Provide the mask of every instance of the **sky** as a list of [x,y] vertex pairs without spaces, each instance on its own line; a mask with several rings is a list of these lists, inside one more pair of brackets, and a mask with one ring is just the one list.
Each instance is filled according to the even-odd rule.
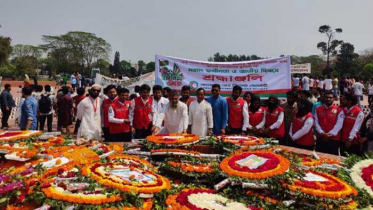
[[337,34],[337,38],[353,44],[356,52],[361,52],[365,49],[373,47],[373,0],[365,0],[238,0],[138,0],[134,1],[124,0],[0,0],[0,35],[12,37],[12,44],[28,44],[35,45],[42,44],[42,35],[60,35],[72,31],[82,31],[94,33],[111,44],[112,50],[109,59],[113,60],[115,51],[119,51],[121,60],[129,60],[134,63],[141,59],[147,62],[153,61],[156,54],[165,55],[196,60],[206,60],[217,52],[221,54],[256,55],[263,57],[276,57],[280,55],[293,55],[304,56],[322,53],[316,47],[318,42],[325,41],[326,37],[318,32],[319,26],[327,24],[334,28],[343,28],[343,34]]

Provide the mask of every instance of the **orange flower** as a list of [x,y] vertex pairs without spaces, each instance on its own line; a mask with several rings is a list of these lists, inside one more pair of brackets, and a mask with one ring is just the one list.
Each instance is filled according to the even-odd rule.
[[169,134],[161,134],[149,136],[146,139],[147,141],[158,144],[182,144],[195,142],[199,140],[199,136],[197,135],[192,134],[176,133],[171,133]]
[[13,141],[30,138],[30,137],[42,134],[42,132],[40,131],[6,131],[1,133],[0,134],[0,141],[6,142],[7,141]]
[[107,157],[107,158],[113,162],[127,163],[130,164],[130,163],[133,164],[135,163],[137,165],[141,164],[147,166],[151,168],[154,167],[151,163],[144,159],[137,156],[121,154],[113,154]]
[[57,190],[53,187],[55,186],[51,186],[47,188],[42,188],[42,192],[44,193],[46,197],[57,200],[66,201],[66,202],[84,204],[99,205],[99,204],[115,202],[123,200],[123,198],[119,195],[114,195],[108,196],[105,194],[80,194],[82,193],[76,194],[72,194],[68,192]]
[[[287,159],[282,157],[282,156],[269,151],[252,151],[248,152],[240,152],[226,158],[220,163],[220,166],[221,170],[228,174],[230,176],[234,176],[251,179],[263,179],[271,177],[282,174],[286,172],[290,166],[290,161]],[[278,165],[273,168],[268,170],[266,170],[259,172],[253,172],[241,170],[233,169],[229,164],[229,162],[233,159],[238,157],[235,156],[244,155],[248,156],[251,155],[256,155],[260,156],[262,154],[270,157],[273,158],[267,161],[278,161]],[[263,163],[267,165],[267,162]],[[236,163],[232,163],[236,165],[238,164]]]
[[194,151],[179,149],[154,149],[156,150],[151,150],[151,152],[152,154],[157,153],[178,153],[193,154],[199,155],[201,153],[199,152]]
[[288,187],[291,191],[295,191],[300,190],[301,192],[319,197],[323,197],[327,198],[336,199],[344,198],[344,197],[352,195],[357,196],[357,192],[356,189],[349,185],[345,182],[334,176],[324,173],[312,171],[307,172],[311,173],[321,177],[327,179],[327,185],[323,182],[313,181],[304,182],[301,180],[294,180],[294,184],[290,185],[284,183],[283,186]]
[[189,163],[183,163],[171,161],[168,161],[167,163],[172,166],[176,168],[181,168],[182,171],[187,172],[205,173],[210,173],[212,172],[214,167],[213,166],[212,164],[203,164],[193,165]]
[[122,169],[130,166],[126,165],[118,164],[106,164],[96,163],[87,166],[82,169],[82,176],[89,176],[96,181],[101,184],[107,187],[114,188],[118,189],[124,192],[130,192],[150,194],[157,193],[165,189],[170,189],[171,187],[170,181],[166,178],[155,173],[155,172],[138,168],[134,169],[138,172],[148,176],[154,177],[154,180],[150,182],[141,182],[143,183],[135,182],[131,182],[109,173],[103,168],[107,168],[107,167],[115,169],[116,168],[120,168]]
[[[263,144],[266,141],[262,138],[261,138],[253,136],[224,136],[223,139],[224,142],[227,143],[231,143],[236,145],[240,145],[251,146]],[[249,139],[246,139],[247,138]]]

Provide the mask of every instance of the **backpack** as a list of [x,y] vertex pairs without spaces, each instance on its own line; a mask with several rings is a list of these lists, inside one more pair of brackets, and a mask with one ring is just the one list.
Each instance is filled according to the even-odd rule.
[[39,107],[40,113],[47,114],[51,111],[52,111],[52,103],[50,98],[48,97],[51,95],[47,94],[49,95],[44,96],[46,95],[41,95],[41,99],[39,101]]

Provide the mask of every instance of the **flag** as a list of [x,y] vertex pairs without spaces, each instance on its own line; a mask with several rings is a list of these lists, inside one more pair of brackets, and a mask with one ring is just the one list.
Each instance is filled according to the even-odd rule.
[[159,66],[162,66],[160,67],[164,66],[168,66],[169,65],[169,61],[167,60],[159,60]]

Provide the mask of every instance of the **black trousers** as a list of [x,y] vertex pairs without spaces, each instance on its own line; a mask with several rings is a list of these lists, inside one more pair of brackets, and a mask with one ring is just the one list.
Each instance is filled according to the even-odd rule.
[[230,135],[235,135],[233,134],[241,135],[242,133],[242,128],[230,128],[229,132],[227,129],[227,134]]
[[148,136],[152,135],[152,131],[151,130],[152,126],[151,124],[147,127],[149,128],[135,129],[136,131],[134,137],[136,139],[143,139],[147,137]]
[[9,107],[9,111],[6,111],[5,107],[1,107],[1,110],[3,114],[2,119],[2,124],[1,128],[8,127],[9,127],[8,124],[8,120],[10,116],[12,108]]
[[131,132],[124,132],[126,133],[112,134],[111,135],[111,142],[130,142],[132,138]]
[[102,130],[103,130],[105,142],[112,142],[112,136],[109,131],[109,127],[103,127]]
[[332,154],[336,155],[340,154],[338,153],[340,146],[340,141],[330,140],[326,141],[319,139],[317,139],[316,147],[316,151],[324,153]]
[[53,114],[51,114],[47,115],[39,116],[39,120],[40,124],[39,130],[44,131],[45,120],[46,122],[47,120],[47,126],[48,132],[52,132],[52,126],[53,118]]
[[350,146],[350,148],[346,148],[345,144],[343,141],[341,144],[341,155],[346,156],[346,153],[349,154],[363,155],[364,153],[364,147],[359,144],[355,144]]

